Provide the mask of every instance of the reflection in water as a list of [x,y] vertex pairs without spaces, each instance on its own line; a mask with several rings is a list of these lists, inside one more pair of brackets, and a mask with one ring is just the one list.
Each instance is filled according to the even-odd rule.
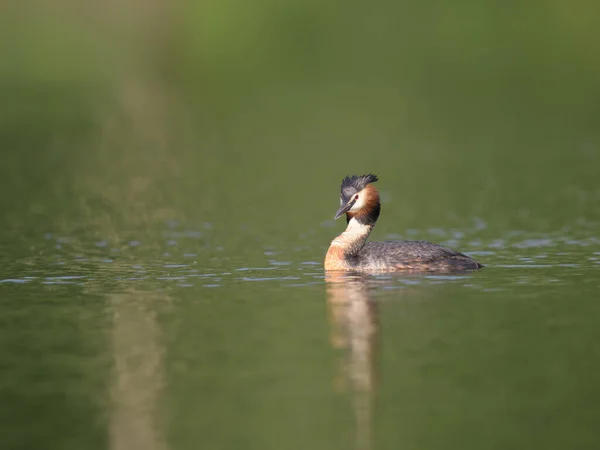
[[327,297],[331,321],[331,342],[334,348],[343,349],[345,353],[340,365],[340,371],[337,386],[351,392],[356,423],[356,439],[357,449],[364,450],[372,448],[372,423],[374,395],[376,387],[375,356],[378,327],[376,304],[369,297],[367,277],[362,275],[332,274],[327,275]]
[[[115,362],[114,382],[112,387],[110,423],[110,449],[115,450],[146,449],[144,450],[165,450],[166,446],[159,431],[158,403],[164,382],[163,352],[159,344],[159,328],[156,322],[156,314],[150,307],[151,302],[148,293],[139,292],[131,294],[110,294],[110,305],[113,321],[112,340]],[[142,301],[137,301],[140,296]]]

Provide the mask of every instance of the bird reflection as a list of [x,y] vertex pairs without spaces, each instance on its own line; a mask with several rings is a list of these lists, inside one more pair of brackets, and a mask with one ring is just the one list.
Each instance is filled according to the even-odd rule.
[[338,373],[335,380],[335,385],[338,390],[351,393],[356,423],[356,448],[360,450],[368,450],[372,448],[372,423],[374,395],[377,387],[377,379],[375,367],[375,359],[378,334],[377,305],[369,296],[369,279],[368,275],[333,273],[327,275],[327,297],[331,327],[330,341],[333,347],[343,352]]

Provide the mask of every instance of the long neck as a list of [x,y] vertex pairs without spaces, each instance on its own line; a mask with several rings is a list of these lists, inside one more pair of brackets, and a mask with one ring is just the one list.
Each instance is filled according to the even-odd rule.
[[347,227],[345,231],[334,239],[331,245],[342,247],[345,255],[349,256],[356,255],[364,245],[375,223],[376,222],[369,222],[363,221],[354,217],[349,218]]

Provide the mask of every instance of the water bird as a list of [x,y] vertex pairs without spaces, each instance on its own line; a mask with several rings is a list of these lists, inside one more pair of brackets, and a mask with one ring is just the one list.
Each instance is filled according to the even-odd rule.
[[325,270],[330,271],[336,270],[360,272],[379,271],[436,271],[443,272],[473,270],[479,269],[484,266],[468,256],[451,249],[425,241],[397,240],[365,243],[379,217],[381,209],[379,193],[373,184],[379,179],[373,174],[348,176],[343,179],[341,185],[340,207],[336,213],[334,219],[346,214],[347,222],[347,229],[332,241],[324,261]]

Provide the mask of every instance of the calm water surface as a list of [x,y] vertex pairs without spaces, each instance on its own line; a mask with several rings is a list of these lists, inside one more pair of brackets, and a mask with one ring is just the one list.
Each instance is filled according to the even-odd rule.
[[241,230],[239,235],[251,242],[246,254],[230,254],[215,225],[168,222],[154,231],[106,236],[33,232],[27,237],[6,233],[2,236],[0,294],[2,313],[0,332],[2,360],[2,433],[6,448],[103,449],[359,448],[596,448],[600,441],[595,429],[600,416],[598,374],[600,243],[595,226],[577,226],[553,233],[527,233],[516,230],[491,238],[483,225],[461,230],[408,230],[402,237],[425,238],[461,248],[487,265],[483,271],[460,274],[325,276],[321,262],[328,237],[337,231],[328,221],[314,233],[314,242],[268,243],[270,237]]

